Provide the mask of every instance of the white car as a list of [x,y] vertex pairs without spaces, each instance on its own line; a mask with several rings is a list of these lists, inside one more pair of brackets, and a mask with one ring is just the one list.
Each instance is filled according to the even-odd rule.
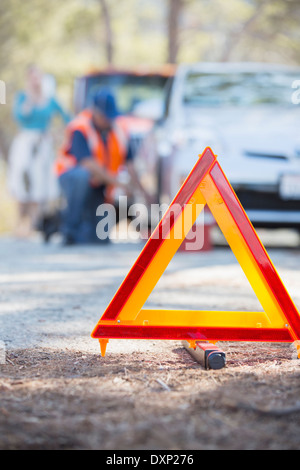
[[174,78],[170,83],[166,101],[164,118],[157,124],[151,141],[155,148],[148,149],[148,153],[155,155],[158,174],[158,189],[161,202],[170,201],[175,195],[199,156],[207,145],[211,147],[253,224],[259,227],[289,227],[300,229],[300,106],[295,98],[300,82],[300,69],[266,64],[244,63],[207,63],[179,66]]

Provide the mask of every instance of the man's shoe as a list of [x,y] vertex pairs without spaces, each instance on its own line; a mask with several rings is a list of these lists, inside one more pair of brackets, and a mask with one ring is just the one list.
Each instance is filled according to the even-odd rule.
[[63,241],[62,244],[62,246],[68,246],[75,245],[76,243],[72,236],[66,236]]

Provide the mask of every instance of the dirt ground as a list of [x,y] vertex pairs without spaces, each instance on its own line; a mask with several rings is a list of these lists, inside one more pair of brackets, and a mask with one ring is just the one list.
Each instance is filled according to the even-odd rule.
[[227,367],[217,371],[206,371],[192,361],[183,347],[163,343],[155,346],[155,350],[107,357],[103,359],[98,356],[66,350],[59,351],[47,349],[17,350],[8,354],[8,365],[1,367],[0,449],[101,449],[105,450],[148,449],[154,450],[229,449],[299,449],[300,443],[299,431],[300,415],[300,379],[299,366],[289,347],[262,345],[250,349],[227,344],[224,349],[227,353]]
[[[15,242],[4,238],[0,243],[1,266],[0,271],[0,339],[5,346],[5,363],[0,366],[0,449],[5,449],[163,450],[213,450],[300,449],[300,363],[293,345],[258,343],[221,343],[227,358],[226,368],[206,371],[193,360],[180,343],[168,341],[110,341],[105,358],[100,357],[98,342],[89,336],[113,294],[140,251],[141,244],[119,244],[104,249],[62,249],[58,245],[44,246],[38,242]],[[229,250],[218,248],[210,252],[198,254],[177,254],[149,302],[149,306],[191,307],[197,304],[199,308],[253,309],[257,307],[257,301]],[[300,304],[300,250],[271,248],[269,253],[298,308]]]

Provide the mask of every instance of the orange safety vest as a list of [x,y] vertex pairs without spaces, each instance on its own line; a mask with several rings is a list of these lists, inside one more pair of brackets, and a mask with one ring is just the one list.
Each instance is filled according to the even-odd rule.
[[[55,172],[58,177],[76,166],[77,162],[75,156],[70,153],[72,142],[72,138],[75,131],[80,131],[86,139],[91,152],[91,156],[109,171],[113,174],[117,174],[120,168],[125,163],[126,145],[126,140],[122,129],[116,126],[109,132],[106,146],[101,137],[92,124],[92,112],[89,110],[84,110],[67,125],[65,133],[65,140],[63,145],[59,152],[58,156],[55,163]],[[111,194],[113,188],[107,188],[107,194]]]

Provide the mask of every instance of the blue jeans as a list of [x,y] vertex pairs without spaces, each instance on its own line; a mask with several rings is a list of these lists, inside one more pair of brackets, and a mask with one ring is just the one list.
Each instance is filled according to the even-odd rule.
[[63,194],[66,200],[66,207],[62,212],[61,232],[67,238],[71,239],[75,243],[95,243],[103,241],[98,238],[96,234],[96,229],[97,223],[102,219],[96,216],[96,210],[98,206],[104,202],[104,187],[98,187],[95,188],[90,185],[90,173],[83,167],[78,166],[61,175],[59,179]]

